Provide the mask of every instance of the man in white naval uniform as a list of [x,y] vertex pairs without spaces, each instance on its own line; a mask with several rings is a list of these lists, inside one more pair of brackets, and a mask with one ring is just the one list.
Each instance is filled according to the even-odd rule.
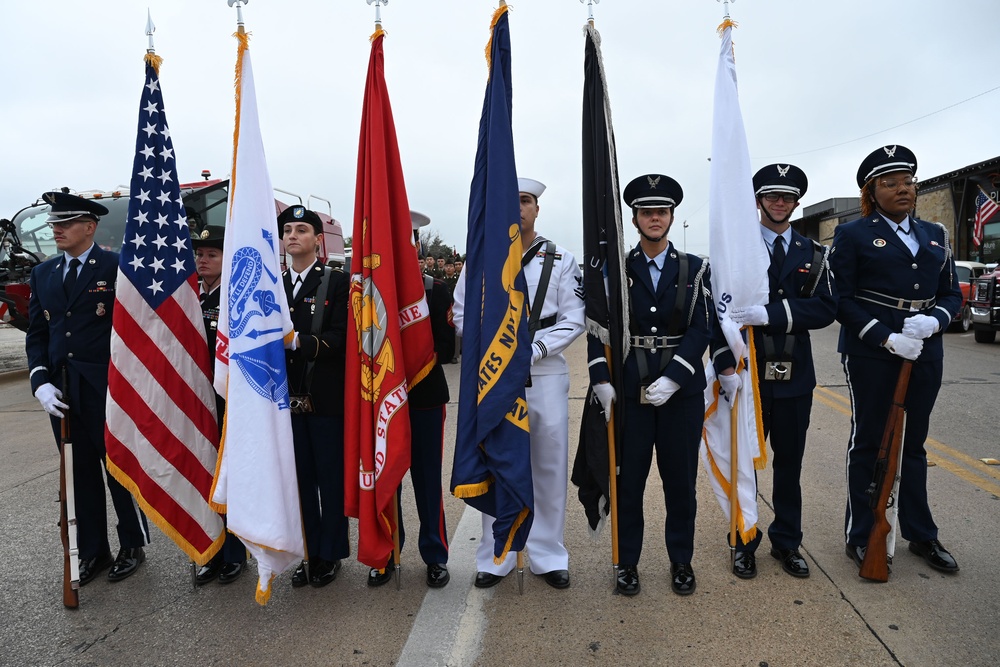
[[[568,482],[568,402],[569,382],[568,365],[562,353],[585,329],[585,322],[581,272],[572,253],[535,233],[535,220],[539,211],[538,199],[546,188],[543,184],[531,179],[519,178],[522,244],[525,249],[522,263],[527,284],[530,311],[529,326],[533,334],[530,381],[526,391],[530,430],[530,449],[534,502],[534,518],[526,544],[531,571],[556,588],[567,588],[569,584],[569,557],[563,541]],[[501,565],[494,564],[493,516],[482,514],[483,531],[477,554],[476,587],[483,588],[494,586],[515,567],[516,557],[512,551]],[[454,293],[453,319],[458,335],[462,333],[464,306],[465,272],[459,276]]]

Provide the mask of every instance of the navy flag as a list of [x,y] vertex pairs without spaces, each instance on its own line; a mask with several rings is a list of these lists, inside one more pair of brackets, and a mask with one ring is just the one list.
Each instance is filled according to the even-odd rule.
[[[588,337],[588,359],[608,358],[608,376],[618,396],[623,396],[621,370],[629,350],[628,327],[628,292],[625,274],[625,251],[623,243],[623,227],[615,142],[600,44],[600,35],[593,26],[586,25],[582,147],[582,169],[585,312]],[[580,489],[579,494],[592,528],[596,528],[602,511],[607,513],[607,503],[610,498],[607,430],[601,407],[590,391],[585,404],[583,424],[572,480]],[[621,419],[615,419],[615,443],[621,443]],[[597,508],[602,495],[605,500],[604,507]]]
[[470,198],[467,246],[463,350],[467,358],[461,370],[457,441],[451,484],[452,492],[477,509],[494,517],[495,561],[500,564],[509,550],[521,551],[531,526],[533,501],[525,385],[529,377],[531,337],[527,327],[526,284],[521,265],[522,253],[518,188],[514,157],[511,118],[511,57],[507,7],[502,5],[493,16],[489,76],[482,115]]

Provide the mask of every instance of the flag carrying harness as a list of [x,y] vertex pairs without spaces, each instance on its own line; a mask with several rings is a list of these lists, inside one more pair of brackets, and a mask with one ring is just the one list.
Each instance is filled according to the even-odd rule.
[[[554,263],[556,245],[551,241],[541,238],[529,248],[522,259],[522,268],[527,266],[534,259],[543,241],[545,245],[543,265],[534,299],[528,298],[527,303],[529,314],[528,331],[532,334],[539,329],[543,329],[553,326],[557,320],[557,313],[543,319],[541,316]],[[538,305],[537,309],[531,307],[532,300]]]

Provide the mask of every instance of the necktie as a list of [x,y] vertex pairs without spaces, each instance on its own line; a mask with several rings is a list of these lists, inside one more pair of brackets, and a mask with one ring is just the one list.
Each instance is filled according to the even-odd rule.
[[776,277],[779,276],[785,257],[784,240],[782,236],[777,236],[774,242],[774,247],[771,260],[771,264]]
[[658,287],[658,282],[660,275],[660,271],[657,266],[654,260],[649,260],[648,264],[651,281],[655,291]]
[[910,230],[908,229],[904,229],[901,225],[897,225],[897,232],[904,236],[908,236],[910,232]]
[[302,283],[302,275],[297,275],[293,285],[293,299],[296,297]]
[[81,265],[81,261],[77,258],[73,258],[70,262],[68,271],[64,279],[63,287],[65,295],[68,297],[72,294],[77,282],[78,274],[78,270]]

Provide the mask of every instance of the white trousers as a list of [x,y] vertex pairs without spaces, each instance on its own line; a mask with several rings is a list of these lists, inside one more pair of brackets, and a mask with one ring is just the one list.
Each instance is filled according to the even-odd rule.
[[[530,562],[530,570],[536,574],[544,574],[556,570],[568,569],[569,557],[563,542],[568,482],[568,402],[569,374],[532,376],[532,386],[526,389],[530,432],[530,451],[534,501],[534,515],[526,546]],[[477,552],[477,571],[504,576],[514,569],[516,562],[516,553],[511,551],[501,565],[494,564],[493,516],[483,513],[482,518],[482,536]]]

